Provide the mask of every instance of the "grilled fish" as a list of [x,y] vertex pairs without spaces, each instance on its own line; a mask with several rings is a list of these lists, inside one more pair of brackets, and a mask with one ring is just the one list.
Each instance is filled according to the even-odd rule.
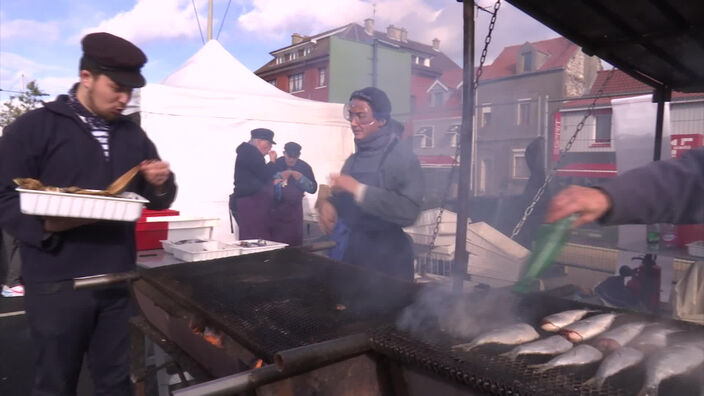
[[566,352],[574,345],[563,337],[558,335],[555,335],[544,339],[539,340],[515,347],[511,351],[501,354],[514,361],[518,356],[527,354],[544,355],[554,355]]
[[656,350],[667,346],[668,342],[668,336],[673,333],[680,331],[681,330],[658,326],[652,326],[642,330],[644,331],[627,345],[631,347],[647,354]]
[[648,324],[644,322],[634,322],[622,325],[607,331],[599,336],[596,341],[596,347],[603,352],[606,353],[616,350],[621,347],[626,345],[639,335]]
[[677,375],[686,374],[704,362],[704,350],[700,344],[678,344],[667,348],[655,354],[648,360],[646,368],[646,377],[644,385],[638,396],[657,395],[660,383],[666,379]]
[[569,310],[549,315],[542,319],[541,324],[541,329],[550,332],[557,332],[563,327],[571,324],[583,318],[587,313],[595,311],[581,309]]
[[481,345],[494,343],[499,344],[514,345],[532,341],[538,339],[539,335],[531,325],[524,323],[519,323],[490,331],[479,335],[469,343],[456,345],[452,347],[452,351],[460,351],[467,352]]
[[613,322],[617,314],[609,313],[607,314],[601,314],[584,319],[562,328],[560,332],[565,338],[574,343],[578,343],[592,338],[600,334],[609,328]]
[[595,348],[587,344],[583,344],[573,348],[565,353],[558,356],[543,364],[530,365],[527,367],[535,369],[538,374],[548,370],[559,367],[590,364],[598,361],[603,358],[603,354]]
[[608,378],[628,368],[636,365],[642,361],[645,355],[641,351],[628,347],[622,347],[617,349],[612,353],[606,357],[600,365],[594,377],[584,383],[584,385],[591,386],[596,386],[599,390]]

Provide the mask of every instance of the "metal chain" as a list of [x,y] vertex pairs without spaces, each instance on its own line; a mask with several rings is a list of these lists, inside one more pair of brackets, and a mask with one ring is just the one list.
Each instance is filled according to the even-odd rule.
[[[456,143],[456,149],[447,183],[435,221],[431,240],[428,246],[428,251],[426,257],[426,262],[420,266],[420,273],[425,275],[425,268],[431,257],[431,255],[436,246],[435,245],[439,230],[440,225],[449,193],[456,170],[459,163],[460,147],[460,140],[458,139]],[[484,41],[484,46],[481,53],[479,65],[474,79],[472,83],[473,88],[472,92],[476,92],[480,78],[483,72],[483,66],[486,60],[489,45],[491,41],[493,31],[495,27],[498,11],[501,4],[501,0],[497,0],[494,6],[490,22],[488,27],[488,31]]]
[[598,100],[602,98],[605,88],[607,84],[613,76],[616,69],[614,67],[607,76],[586,112],[584,116],[577,125],[575,131],[566,144],[564,150],[561,150],[558,158],[555,162],[550,173],[536,193],[524,212],[522,217],[514,228],[510,237],[513,239],[519,234],[527,219],[533,212],[535,207],[539,201],[557,172],[565,157],[565,154],[570,150],[578,135],[583,128],[587,119],[591,116]]

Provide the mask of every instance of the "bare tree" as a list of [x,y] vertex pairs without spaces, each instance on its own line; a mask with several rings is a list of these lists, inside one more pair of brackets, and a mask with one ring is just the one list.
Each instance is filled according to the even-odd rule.
[[2,103],[2,110],[0,110],[0,128],[4,128],[21,115],[37,107],[41,101],[41,97],[46,95],[45,93],[41,92],[35,80],[26,84],[26,90],[16,95],[10,96],[9,100]]

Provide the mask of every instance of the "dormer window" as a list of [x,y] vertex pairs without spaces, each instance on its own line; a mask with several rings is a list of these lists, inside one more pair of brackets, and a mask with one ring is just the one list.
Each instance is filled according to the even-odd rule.
[[278,64],[282,64],[284,61],[284,56],[282,55],[277,55],[275,59],[276,59],[275,63]]
[[312,47],[308,46],[304,48],[303,52],[303,56],[309,56],[312,51]]
[[533,70],[533,53],[530,51],[526,52],[521,54],[521,55],[523,67],[523,72],[529,72]]

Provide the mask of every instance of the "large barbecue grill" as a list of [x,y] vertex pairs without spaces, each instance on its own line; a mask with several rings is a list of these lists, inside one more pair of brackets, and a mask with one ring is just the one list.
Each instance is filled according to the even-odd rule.
[[[642,368],[623,373],[598,391],[581,384],[595,372],[597,365],[556,369],[538,374],[526,365],[543,362],[546,358],[522,357],[513,362],[500,355],[511,347],[490,345],[465,353],[451,351],[452,345],[468,342],[472,336],[460,336],[444,328],[437,318],[420,318],[421,323],[412,330],[396,325],[401,314],[423,291],[421,287],[340,263],[298,249],[288,248],[279,251],[164,267],[143,271],[141,280],[135,283],[135,294],[142,310],[154,327],[175,343],[213,378],[235,376],[236,382],[249,384],[235,389],[257,389],[258,394],[275,394],[282,391],[275,385],[294,375],[299,379],[299,392],[314,386],[320,394],[424,394],[428,391],[442,392],[451,389],[458,394],[545,395],[632,395],[638,391],[644,375]],[[447,293],[446,304],[470,300],[485,311],[510,311],[508,317],[538,326],[541,318],[552,313],[586,306],[580,303],[543,295],[522,296],[496,290],[458,296]],[[690,378],[680,378],[663,384],[664,394],[697,394],[699,382]],[[618,320],[655,320],[652,316],[629,312]],[[219,347],[206,342],[205,330],[218,334]],[[276,368],[290,356],[293,370]],[[490,319],[476,318],[485,327],[497,327]],[[697,330],[698,326],[672,322],[684,329]],[[252,363],[260,358],[266,366],[253,369]],[[503,295],[499,298],[487,298],[487,295]]]

